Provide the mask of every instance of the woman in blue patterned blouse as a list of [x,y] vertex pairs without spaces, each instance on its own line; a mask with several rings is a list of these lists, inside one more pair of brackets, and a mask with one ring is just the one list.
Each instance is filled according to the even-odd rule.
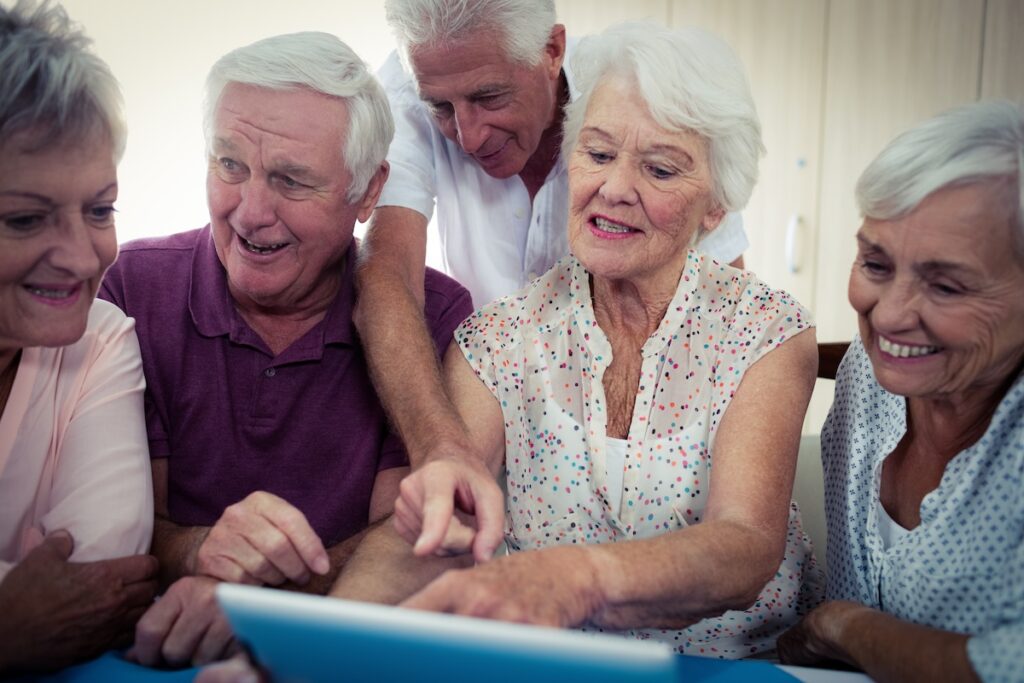
[[917,126],[894,140],[862,174],[856,193],[865,221],[857,236],[858,254],[850,276],[849,299],[859,316],[859,333],[840,368],[833,407],[822,434],[828,526],[828,600],[779,640],[780,654],[785,661],[807,664],[826,659],[839,660],[863,669],[876,680],[1023,681],[1024,677],[1024,383],[1024,109],[1011,103],[989,102],[955,109]]

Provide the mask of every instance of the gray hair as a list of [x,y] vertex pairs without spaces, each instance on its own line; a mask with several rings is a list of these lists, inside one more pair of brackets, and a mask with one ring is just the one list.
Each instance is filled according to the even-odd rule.
[[944,188],[988,180],[1006,180],[1015,192],[1008,210],[1015,225],[1015,236],[1019,252],[1024,255],[1024,106],[1006,101],[988,101],[965,105],[946,111],[904,132],[891,141],[863,172],[856,186],[856,199],[863,216],[881,220],[899,219],[913,211],[926,197]]
[[77,142],[97,133],[97,127],[110,137],[116,163],[123,154],[127,136],[121,93],[117,82],[106,63],[90,51],[91,41],[71,22],[63,8],[45,1],[38,5],[33,0],[20,0],[10,9],[0,8],[0,144],[5,144],[13,135],[29,131],[35,149],[43,149],[51,145]]
[[277,90],[305,88],[345,101],[349,120],[343,151],[345,165],[353,177],[346,196],[349,202],[356,202],[364,196],[370,181],[383,162],[394,134],[394,123],[387,100],[382,88],[365,63],[344,43],[335,36],[320,32],[303,32],[267,38],[228,53],[214,64],[207,79],[204,107],[204,127],[208,148],[212,142],[214,117],[222,91],[228,83],[237,83]]
[[713,196],[720,207],[730,211],[740,210],[746,205],[757,179],[759,157],[764,153],[759,120],[742,64],[728,45],[720,39],[704,31],[693,28],[672,30],[655,22],[620,22],[601,34],[581,40],[571,60],[579,96],[566,107],[562,155],[568,158],[577,143],[590,97],[603,76],[609,73],[624,73],[634,79],[651,114],[658,124],[670,130],[691,130],[708,140]]
[[386,20],[395,34],[401,58],[408,68],[410,52],[422,47],[450,47],[468,36],[493,31],[500,35],[504,55],[513,62],[528,66],[537,66],[555,23],[555,9],[553,0],[385,0]]

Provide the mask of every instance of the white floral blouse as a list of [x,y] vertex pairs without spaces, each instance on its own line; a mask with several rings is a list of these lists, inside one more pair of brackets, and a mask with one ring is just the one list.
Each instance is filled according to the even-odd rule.
[[[807,311],[787,294],[770,289],[749,272],[737,270],[691,250],[674,297],[658,330],[645,342],[640,382],[630,425],[622,477],[607,475],[607,406],[601,378],[613,359],[611,346],[594,319],[588,272],[570,255],[517,294],[497,300],[474,313],[455,333],[466,358],[500,403],[505,421],[507,486],[505,539],[511,552],[564,544],[610,542],[649,538],[701,522],[707,501],[717,427],[748,367],[789,338],[812,325]],[[667,640],[683,653],[734,659],[774,647],[775,637],[816,601],[820,594],[818,574],[794,504],[791,513],[784,561],[753,607],[745,611],[731,611],[679,631],[648,630],[631,632],[635,637]],[[613,508],[608,482],[621,480],[621,503]]]

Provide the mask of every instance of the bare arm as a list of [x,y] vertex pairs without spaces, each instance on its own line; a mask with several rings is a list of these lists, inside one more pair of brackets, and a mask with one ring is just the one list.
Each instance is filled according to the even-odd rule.
[[762,358],[747,371],[720,425],[714,448],[715,464],[705,521],[685,529],[644,541],[576,547],[555,547],[533,553],[519,553],[470,570],[448,574],[411,599],[408,606],[571,627],[589,621],[610,627],[682,627],[710,615],[748,607],[777,569],[783,555],[791,490],[802,418],[813,387],[816,359],[814,333],[806,330]]
[[828,660],[838,660],[862,669],[874,680],[881,682],[971,682],[979,680],[967,655],[967,635],[934,629],[904,621],[874,609],[851,602],[833,601],[818,607],[795,627],[780,637],[778,645],[780,658],[787,663],[814,666]]
[[357,278],[359,293],[354,318],[361,337],[377,393],[405,443],[414,468],[435,457],[472,456],[472,450],[463,425],[444,390],[435,348],[423,315],[427,219],[415,210],[386,206],[375,210],[363,246]]

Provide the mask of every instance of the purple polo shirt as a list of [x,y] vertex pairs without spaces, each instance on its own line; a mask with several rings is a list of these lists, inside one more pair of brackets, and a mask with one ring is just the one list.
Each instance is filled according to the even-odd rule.
[[[377,471],[408,464],[404,447],[389,425],[371,382],[353,321],[355,242],[346,254],[343,287],[320,323],[276,357],[238,313],[228,292],[226,274],[216,254],[209,226],[203,229],[122,245],[119,258],[106,275],[98,295],[116,304],[136,321],[146,380],[146,412],[151,458],[168,458],[168,502],[171,521],[185,526],[211,526],[226,508],[257,489],[274,493],[300,509],[327,546],[334,545],[366,527],[372,489]],[[427,269],[425,319],[441,354],[452,340],[453,331],[472,310],[469,293],[454,280]]]

